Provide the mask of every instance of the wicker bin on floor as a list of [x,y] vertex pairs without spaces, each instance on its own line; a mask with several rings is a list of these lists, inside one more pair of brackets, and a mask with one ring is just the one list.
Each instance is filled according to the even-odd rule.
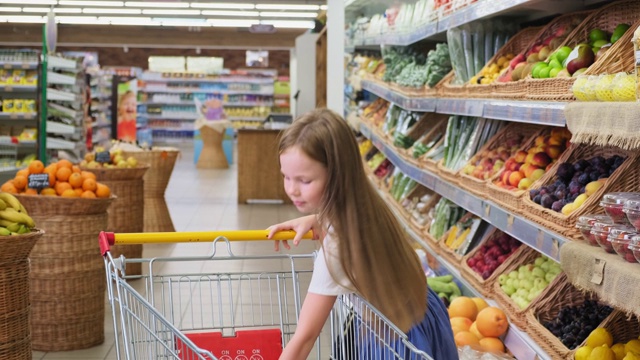
[[[105,231],[125,233],[138,233],[144,231],[144,184],[143,177],[149,168],[149,165],[140,165],[135,168],[100,168],[96,169],[84,168],[82,170],[89,171],[95,174],[98,181],[110,187],[112,193],[118,196],[108,210],[108,225]],[[127,258],[142,258],[143,245],[122,245],[110,247],[113,258],[123,255]],[[127,275],[141,275],[141,264],[132,263],[126,268]]]
[[30,291],[29,275],[30,271],[29,255],[37,242],[45,232],[39,230],[35,230],[31,233],[18,236],[0,236],[0,359],[31,359],[32,355],[30,331],[30,319],[31,311],[29,295]]
[[122,155],[126,157],[133,156],[142,164],[148,164],[150,167],[143,177],[144,185],[144,232],[174,232],[175,230],[167,205],[165,201],[164,194],[180,151],[176,149],[156,149],[149,151],[137,151],[133,152],[123,151]]
[[[104,342],[104,320],[106,284],[104,274],[104,263],[101,257],[97,239],[99,232],[108,226],[107,210],[116,197],[101,199],[68,198],[18,195],[19,199],[37,224],[46,232],[41,240],[35,246],[30,256],[31,265],[30,284],[32,291],[30,296],[32,313],[31,320],[32,332],[31,336],[33,349],[43,351],[65,351],[83,349],[98,345]],[[52,307],[56,307],[59,311],[51,312]]]

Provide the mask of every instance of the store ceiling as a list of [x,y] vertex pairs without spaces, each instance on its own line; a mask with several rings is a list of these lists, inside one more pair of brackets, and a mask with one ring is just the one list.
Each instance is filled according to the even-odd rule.
[[125,25],[175,27],[218,27],[249,28],[253,25],[273,25],[274,28],[307,29],[314,27],[314,20],[326,7],[326,0],[240,0],[236,1],[192,0],[133,1],[101,0],[0,0],[0,23],[45,23],[50,12],[55,15],[56,22],[62,24],[87,25]]

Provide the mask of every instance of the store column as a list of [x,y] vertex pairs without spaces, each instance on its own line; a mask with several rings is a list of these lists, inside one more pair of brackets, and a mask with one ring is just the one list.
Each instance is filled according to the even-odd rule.
[[345,23],[344,0],[327,0],[327,35],[328,39],[327,54],[327,107],[333,110],[339,114],[344,114],[344,63],[343,59],[344,55],[344,27]]

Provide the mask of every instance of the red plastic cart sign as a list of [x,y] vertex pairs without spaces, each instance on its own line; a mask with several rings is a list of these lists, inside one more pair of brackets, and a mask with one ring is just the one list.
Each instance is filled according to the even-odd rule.
[[[209,351],[220,360],[273,360],[278,359],[282,352],[282,335],[280,329],[267,329],[263,330],[252,330],[236,331],[235,337],[223,337],[220,332],[185,334],[195,345],[201,349]],[[176,341],[177,349],[185,349],[184,345],[178,338]]]

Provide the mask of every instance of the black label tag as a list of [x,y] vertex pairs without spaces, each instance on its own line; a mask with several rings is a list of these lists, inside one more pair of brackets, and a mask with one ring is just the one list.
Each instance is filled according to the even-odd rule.
[[107,163],[111,162],[111,157],[109,152],[107,151],[103,151],[105,152],[100,152],[96,153],[95,160],[96,162],[103,163]]
[[30,174],[28,177],[28,187],[34,189],[41,190],[50,186],[49,181],[49,174],[45,173],[41,173],[43,174]]

